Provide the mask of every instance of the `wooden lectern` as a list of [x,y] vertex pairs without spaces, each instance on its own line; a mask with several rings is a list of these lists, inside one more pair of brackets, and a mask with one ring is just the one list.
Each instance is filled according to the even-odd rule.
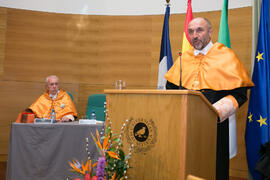
[[134,147],[129,164],[131,167],[128,171],[128,179],[145,180],[185,180],[189,174],[191,174],[209,180],[215,180],[216,151],[217,112],[207,100],[200,92],[187,90],[105,90],[107,97],[107,107],[109,116],[112,122],[112,127],[113,131],[119,133],[125,122],[125,130],[123,134],[124,151],[127,153],[129,148],[133,143]]

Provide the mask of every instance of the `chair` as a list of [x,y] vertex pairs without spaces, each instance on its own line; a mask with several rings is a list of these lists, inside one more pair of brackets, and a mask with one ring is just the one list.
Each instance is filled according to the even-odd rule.
[[69,95],[73,102],[73,97],[71,93],[68,91],[66,91],[68,95]]
[[105,121],[105,115],[104,110],[105,112],[104,102],[106,102],[106,95],[104,94],[93,94],[89,96],[87,105],[86,116],[90,118],[91,116],[92,111],[95,111],[96,117],[97,120],[101,121]]

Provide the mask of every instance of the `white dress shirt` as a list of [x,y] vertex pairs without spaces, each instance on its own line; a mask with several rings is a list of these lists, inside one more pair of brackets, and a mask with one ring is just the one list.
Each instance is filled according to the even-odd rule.
[[207,46],[206,46],[201,50],[194,49],[194,55],[197,56],[198,54],[202,54],[206,55],[213,45],[212,41],[210,41]]

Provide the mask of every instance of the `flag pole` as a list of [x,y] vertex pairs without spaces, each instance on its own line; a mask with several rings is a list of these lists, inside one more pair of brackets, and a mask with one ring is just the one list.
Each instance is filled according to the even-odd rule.
[[166,89],[166,83],[167,81],[165,77],[164,77],[167,72],[171,67],[173,63],[173,59],[172,58],[170,42],[169,33],[169,22],[170,10],[170,6],[169,1],[171,0],[166,0],[167,4],[166,5],[166,9],[164,17],[164,21],[162,33],[161,43],[160,54],[159,63],[158,82],[157,88],[160,89]]

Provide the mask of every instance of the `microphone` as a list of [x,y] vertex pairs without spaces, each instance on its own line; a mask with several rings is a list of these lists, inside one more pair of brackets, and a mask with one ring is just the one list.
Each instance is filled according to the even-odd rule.
[[182,72],[181,59],[182,53],[180,50],[179,54],[180,58],[180,63],[179,61],[180,65],[180,75],[179,88],[181,91],[182,87]]

